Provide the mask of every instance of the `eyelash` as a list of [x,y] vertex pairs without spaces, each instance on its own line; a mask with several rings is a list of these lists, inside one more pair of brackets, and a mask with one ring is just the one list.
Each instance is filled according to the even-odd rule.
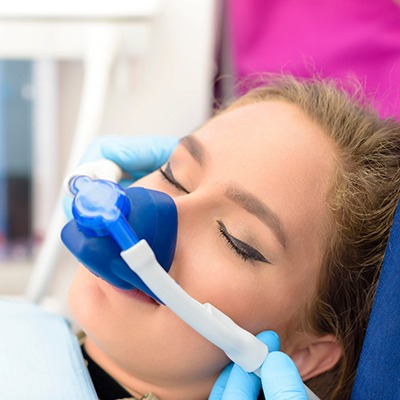
[[162,179],[168,182],[174,186],[176,188],[181,191],[185,192],[186,194],[190,194],[190,192],[181,185],[174,177],[170,168],[170,164],[168,161],[167,166],[165,171],[161,168],[159,168],[159,171],[161,175]]
[[[241,257],[245,261],[259,261],[264,262],[270,264],[270,262],[259,252],[250,246],[240,240],[235,238],[229,234],[225,226],[222,221],[218,220],[219,230],[219,235],[224,239],[226,243],[231,249],[235,251],[237,255]],[[167,181],[168,183],[172,185],[179,190],[188,194],[191,193],[181,185],[174,177],[170,168],[170,163],[167,163],[166,171],[159,167],[159,171],[163,180]],[[239,246],[235,243],[240,243],[242,247]]]
[[[232,249],[245,261],[259,261],[264,262],[270,264],[270,262],[259,252],[255,249],[240,240],[235,238],[229,234],[225,226],[222,221],[218,220],[219,229],[219,233],[221,237],[225,240],[228,246]],[[242,247],[238,246],[235,242],[240,243]]]

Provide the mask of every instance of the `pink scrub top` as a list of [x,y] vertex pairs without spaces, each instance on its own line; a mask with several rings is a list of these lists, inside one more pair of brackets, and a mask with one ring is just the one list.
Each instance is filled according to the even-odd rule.
[[400,1],[392,0],[227,0],[230,25],[231,48],[235,78],[240,80],[260,72],[289,72],[296,76],[303,77],[316,75],[332,78],[344,78],[355,77],[360,81],[368,96],[374,98],[373,103],[383,117],[393,116],[400,121]]

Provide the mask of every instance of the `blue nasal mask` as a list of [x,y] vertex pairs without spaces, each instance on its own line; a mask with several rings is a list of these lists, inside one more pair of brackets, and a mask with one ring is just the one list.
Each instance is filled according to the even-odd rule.
[[[63,241],[66,246],[83,265],[93,273],[116,287],[127,290],[137,288],[159,301],[158,297],[146,286],[136,273],[132,271],[121,257],[121,247],[112,236],[113,224],[117,224],[124,220],[132,227],[131,239],[136,242],[143,239],[150,245],[160,265],[168,272],[172,263],[175,251],[177,231],[177,212],[175,204],[171,197],[164,193],[139,187],[132,187],[125,190],[117,184],[103,180],[94,180],[85,176],[77,176],[69,184],[69,190],[74,196],[72,211],[74,218],[63,229],[61,235]],[[124,250],[132,243],[122,236],[119,240],[125,240]]]

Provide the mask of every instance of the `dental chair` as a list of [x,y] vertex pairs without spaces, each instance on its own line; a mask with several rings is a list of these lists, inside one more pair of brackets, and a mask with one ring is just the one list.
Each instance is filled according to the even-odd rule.
[[400,319],[400,206],[398,206],[392,226],[377,290],[357,371],[356,378],[352,393],[352,400],[400,399]]
[[41,307],[30,303],[13,301],[0,301],[0,318],[1,322],[0,337],[0,399],[5,400],[54,400],[97,400],[96,394],[79,347],[79,343],[66,320],[59,315],[46,311]]
[[[4,302],[0,303],[0,399],[5,400],[41,400],[45,399],[70,400],[95,400],[97,397],[80,351],[78,341],[64,317],[43,310],[40,306],[21,302]],[[351,399],[355,400],[400,399],[400,346],[399,342],[400,316],[400,205],[395,214],[377,291],[362,351]]]

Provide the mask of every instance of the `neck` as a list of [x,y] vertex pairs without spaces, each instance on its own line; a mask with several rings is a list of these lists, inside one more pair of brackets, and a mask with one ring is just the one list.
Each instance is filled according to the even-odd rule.
[[94,361],[106,372],[111,376],[130,393],[136,398],[140,398],[149,392],[156,396],[159,400],[185,400],[189,398],[195,400],[203,400],[208,399],[209,394],[215,381],[216,377],[184,381],[181,379],[177,380],[172,383],[170,379],[166,382],[159,384],[152,379],[147,379],[143,376],[139,376],[133,372],[128,372],[119,366],[118,363],[109,357],[97,347],[95,343],[88,338],[85,339],[85,350]]

